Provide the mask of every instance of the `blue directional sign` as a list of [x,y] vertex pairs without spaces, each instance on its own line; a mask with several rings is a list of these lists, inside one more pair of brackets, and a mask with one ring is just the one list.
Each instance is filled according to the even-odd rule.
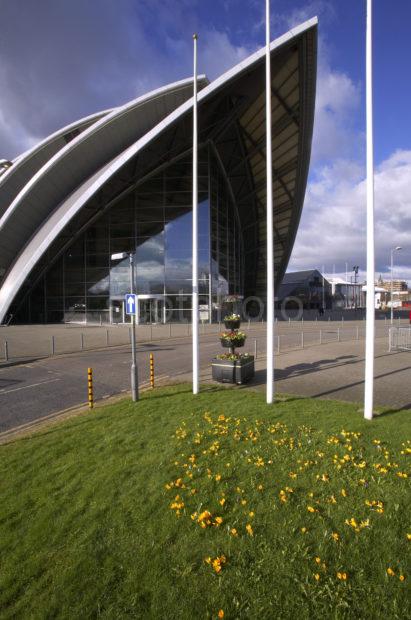
[[131,315],[135,315],[137,311],[137,295],[135,294],[126,294],[125,296],[126,314]]

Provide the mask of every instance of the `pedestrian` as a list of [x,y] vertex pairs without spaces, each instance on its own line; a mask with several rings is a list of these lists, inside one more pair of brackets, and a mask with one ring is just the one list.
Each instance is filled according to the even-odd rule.
[[409,322],[411,326],[411,311],[410,309],[409,316]]

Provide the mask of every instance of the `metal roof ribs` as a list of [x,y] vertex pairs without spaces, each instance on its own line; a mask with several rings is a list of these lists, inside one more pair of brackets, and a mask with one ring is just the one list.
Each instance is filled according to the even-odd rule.
[[290,116],[298,128],[299,126],[299,117],[297,113],[290,107],[276,89],[272,86],[271,89],[272,95],[274,95],[280,103],[289,116]]
[[[280,184],[289,197],[289,198],[292,203],[293,198],[282,178],[277,170],[273,166],[273,176]],[[251,135],[247,131],[244,127],[242,130],[245,134],[247,138],[255,149],[265,158],[264,152],[263,151],[262,146],[255,142]]]

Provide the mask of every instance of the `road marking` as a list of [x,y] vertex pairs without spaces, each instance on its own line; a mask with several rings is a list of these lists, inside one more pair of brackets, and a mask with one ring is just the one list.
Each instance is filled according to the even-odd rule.
[[61,379],[57,378],[56,379],[52,379],[37,383],[26,386],[18,387],[20,388],[15,388],[8,390],[4,388],[0,390],[0,395],[8,393],[17,391],[31,388],[39,386],[45,384],[58,381]]

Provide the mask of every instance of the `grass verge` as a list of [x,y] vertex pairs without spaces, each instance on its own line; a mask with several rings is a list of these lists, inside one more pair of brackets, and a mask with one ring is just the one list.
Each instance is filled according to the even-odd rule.
[[388,412],[366,423],[353,404],[291,398],[267,408],[262,394],[242,389],[230,390],[208,387],[194,399],[188,386],[175,386],[144,394],[138,405],[125,401],[86,414],[0,448],[0,614],[2,618],[86,618],[90,617],[201,618],[280,618],[397,618],[410,617],[410,470],[409,411]]

